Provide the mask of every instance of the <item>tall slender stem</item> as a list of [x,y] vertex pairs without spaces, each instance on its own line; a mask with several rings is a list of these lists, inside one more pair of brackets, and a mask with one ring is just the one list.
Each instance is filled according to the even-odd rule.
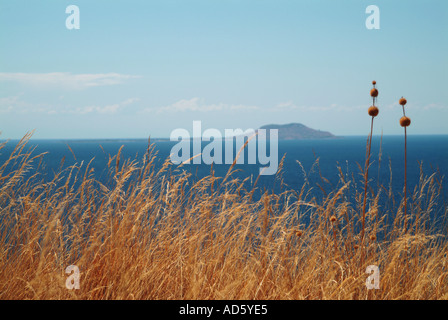
[[363,247],[365,228],[365,221],[366,201],[367,195],[368,175],[369,165],[371,153],[371,146],[373,131],[373,124],[374,118],[372,115],[371,124],[371,130],[368,141],[368,146],[366,160],[364,174],[364,196],[363,203],[362,220],[361,241],[361,258],[363,261]]
[[407,232],[407,221],[406,217],[407,213],[407,136],[406,127],[404,127],[405,133],[405,156],[404,165],[405,163],[404,172],[404,217],[405,235]]
[[[407,184],[407,128],[405,125],[404,129],[405,137],[405,142],[404,169],[404,223],[405,235],[407,232]],[[405,109],[403,104],[402,106],[403,112],[403,116],[407,116],[405,114]]]

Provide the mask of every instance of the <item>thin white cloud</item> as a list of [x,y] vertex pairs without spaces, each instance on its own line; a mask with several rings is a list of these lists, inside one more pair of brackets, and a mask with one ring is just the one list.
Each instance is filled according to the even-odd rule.
[[288,102],[283,102],[278,104],[269,110],[274,112],[283,111],[303,111],[312,112],[335,111],[351,111],[358,110],[366,106],[341,106],[336,104],[332,104],[329,106],[302,106],[304,105],[299,106],[295,104],[291,101],[286,101]]
[[140,99],[138,98],[130,98],[126,100],[121,103],[121,105],[125,106],[140,101]]
[[0,113],[9,113],[13,111],[14,110],[14,106],[18,104],[19,98],[18,96],[9,96],[11,97],[6,97],[0,98]]
[[[448,105],[444,104],[436,103],[432,103],[424,105],[416,104],[411,102],[411,103],[408,102],[405,107],[406,110],[411,109],[409,110],[424,111],[436,110],[440,111],[444,110],[448,110]],[[402,107],[398,102],[394,102],[389,104],[385,106],[385,108],[390,109],[397,109],[401,111]]]
[[77,108],[74,110],[68,110],[67,113],[82,114],[80,115],[93,113],[106,114],[114,114],[126,107],[136,102],[140,101],[140,99],[138,98],[130,98],[120,103],[110,105],[102,106],[89,106]]
[[443,105],[434,103],[426,105],[421,109],[426,110],[447,110],[448,108],[448,106],[447,105]]
[[[299,106],[290,101],[280,103],[273,107],[268,110],[272,112],[292,111],[315,112],[333,111],[342,112],[351,112],[364,109],[367,110],[370,105],[345,106],[336,104],[332,104],[329,106]],[[441,104],[437,103],[431,103],[426,105],[422,105],[410,103],[406,104],[406,109],[427,111],[432,110],[448,110],[448,105]],[[380,112],[383,110],[392,110],[396,109],[401,111],[402,108],[397,101],[391,103],[379,106]]]
[[41,103],[33,104],[27,102],[22,99],[20,94],[19,96],[14,96],[4,97],[0,98],[0,114],[19,113],[37,112],[44,113],[49,113],[53,110],[49,105]]
[[71,90],[77,90],[94,87],[114,85],[123,83],[127,80],[134,78],[138,78],[138,76],[128,75],[115,73],[97,74],[75,74],[64,72],[55,72],[51,73],[0,73],[0,81],[7,82],[14,82],[31,86],[49,88],[63,88]]
[[138,98],[130,98],[122,102],[104,106],[91,106],[77,107],[75,108],[67,106],[53,106],[45,104],[40,104],[30,103],[23,100],[18,96],[12,96],[8,97],[0,98],[0,113],[30,113],[53,114],[76,114],[81,115],[94,113],[105,114],[114,114],[134,103],[141,100]]
[[206,104],[201,98],[196,97],[191,99],[183,99],[176,102],[170,105],[160,107],[152,108],[145,108],[142,112],[152,112],[163,113],[167,112],[171,113],[182,112],[201,112],[224,111],[246,111],[257,110],[260,108],[256,106],[242,105],[234,105],[222,103],[216,104]]
[[274,111],[287,110],[295,110],[299,109],[299,107],[295,105],[292,101],[287,101],[289,102],[284,102],[280,103],[273,107]]
[[227,107],[231,110],[235,110],[248,111],[261,109],[257,106],[243,105],[231,105]]
[[112,104],[114,105],[100,106],[89,106],[78,108],[72,111],[70,111],[67,113],[82,114],[80,115],[92,113],[107,114],[112,114],[117,113],[121,106],[120,104]]

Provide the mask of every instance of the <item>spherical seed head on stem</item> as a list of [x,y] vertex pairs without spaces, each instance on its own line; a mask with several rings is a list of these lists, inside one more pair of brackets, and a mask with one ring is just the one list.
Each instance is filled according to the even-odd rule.
[[356,251],[359,247],[359,245],[355,244],[354,247],[354,248]]
[[370,239],[372,242],[376,240],[376,236],[375,235],[371,235],[370,238]]
[[337,219],[336,216],[332,215],[330,218],[330,222],[334,223]]
[[405,116],[404,116],[400,118],[400,122],[399,120],[401,126],[404,127],[408,127],[411,123],[411,119]]
[[370,106],[372,107],[369,107],[368,112],[369,115],[373,117],[376,117],[378,115],[379,111],[378,107],[374,106]]
[[296,230],[296,232],[295,232],[297,237],[301,237],[303,233],[301,230]]
[[407,101],[405,98],[401,97],[399,101],[399,104],[403,106],[406,105]]
[[372,85],[376,85],[376,81],[374,79],[372,82]]
[[372,88],[370,92],[370,95],[373,97],[377,97],[378,95],[378,90],[376,88]]

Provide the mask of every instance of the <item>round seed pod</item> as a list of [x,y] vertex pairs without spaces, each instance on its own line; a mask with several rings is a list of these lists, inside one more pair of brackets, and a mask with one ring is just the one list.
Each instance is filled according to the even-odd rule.
[[372,97],[377,97],[378,95],[378,90],[376,88],[372,88],[374,89],[371,89],[370,94]]
[[332,222],[332,223],[336,221],[337,220],[336,215],[335,217],[334,215],[330,217],[330,222]]
[[376,85],[376,81],[374,79],[372,82],[373,85]]
[[400,125],[403,127],[408,127],[411,123],[411,119],[405,116],[404,116],[400,118]]
[[296,230],[296,232],[295,232],[297,237],[301,237],[303,233],[301,230]]
[[406,99],[402,97],[401,99],[400,97],[399,104],[403,106],[406,105],[407,101]]
[[368,113],[369,115],[373,117],[376,117],[378,115],[379,111],[379,109],[375,106],[371,106],[370,108],[369,106]]
[[371,241],[375,241],[376,240],[376,236],[375,235],[371,235],[370,238]]
[[359,245],[355,244],[354,247],[354,248],[356,251],[359,247]]

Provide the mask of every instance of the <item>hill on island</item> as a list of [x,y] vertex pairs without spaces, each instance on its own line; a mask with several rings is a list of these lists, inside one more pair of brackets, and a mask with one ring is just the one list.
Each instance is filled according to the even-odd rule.
[[265,130],[274,129],[278,129],[278,140],[289,140],[312,139],[335,138],[336,136],[326,131],[316,130],[299,123],[289,123],[291,124],[286,124],[280,125],[276,124],[272,124],[264,125],[258,129],[267,129]]

